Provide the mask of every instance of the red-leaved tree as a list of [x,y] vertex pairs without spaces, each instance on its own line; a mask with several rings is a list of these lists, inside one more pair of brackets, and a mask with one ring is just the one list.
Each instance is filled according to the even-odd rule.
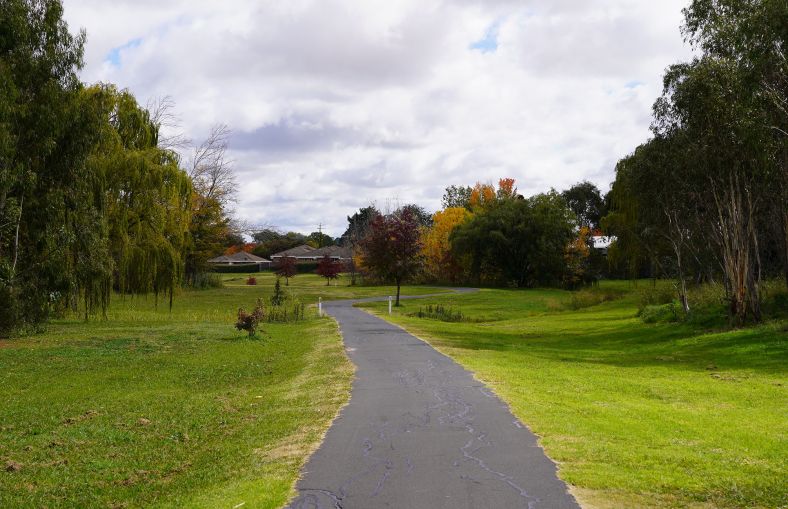
[[342,268],[342,266],[340,262],[331,258],[326,254],[318,263],[316,271],[317,274],[327,279],[327,286],[330,285],[331,280],[338,278]]
[[399,306],[401,284],[409,278],[416,274],[421,264],[421,247],[420,224],[417,218],[410,209],[405,208],[386,216],[377,216],[371,221],[366,235],[360,243],[361,253],[364,267],[380,279],[385,280],[393,280],[397,286],[396,305]]
[[295,257],[282,257],[278,263],[276,274],[286,279],[286,286],[289,286],[289,278],[293,277],[297,274],[296,261]]

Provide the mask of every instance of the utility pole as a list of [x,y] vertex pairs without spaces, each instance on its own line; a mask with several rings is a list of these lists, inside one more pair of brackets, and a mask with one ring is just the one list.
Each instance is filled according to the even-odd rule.
[[319,223],[318,229],[319,237],[318,241],[319,245],[319,246],[317,247],[322,248],[322,223]]

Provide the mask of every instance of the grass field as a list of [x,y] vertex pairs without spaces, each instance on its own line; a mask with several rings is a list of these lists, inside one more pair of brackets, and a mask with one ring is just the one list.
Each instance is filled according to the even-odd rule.
[[[306,321],[288,324],[265,324],[257,340],[233,330],[237,307],[252,308],[256,298],[272,294],[273,275],[257,274],[258,286],[246,286],[246,275],[224,275],[226,288],[183,292],[177,296],[171,313],[163,301],[156,309],[154,298],[114,298],[106,320],[98,318],[85,322],[76,318],[55,321],[41,334],[0,341],[0,467],[0,508],[45,507],[96,507],[109,508],[158,507],[280,507],[288,498],[303,461],[318,444],[333,417],[347,399],[353,370],[344,353],[337,327],[330,318],[317,318],[312,308]],[[311,274],[292,278],[289,290],[311,304],[318,299],[391,294],[390,287],[325,286],[325,281]],[[435,292],[434,288],[405,288],[406,294]]]
[[[482,290],[478,293],[408,301],[389,318],[382,304],[363,305],[426,340],[474,372],[511,406],[514,413],[541,437],[541,444],[560,467],[560,474],[585,507],[614,508],[667,507],[788,508],[788,322],[778,321],[742,330],[703,331],[686,324],[645,325],[636,315],[637,301],[632,292],[621,299],[571,311],[569,293],[558,290]],[[411,316],[429,304],[446,306],[465,315],[460,324]],[[619,290],[628,291],[628,283],[612,283]]]

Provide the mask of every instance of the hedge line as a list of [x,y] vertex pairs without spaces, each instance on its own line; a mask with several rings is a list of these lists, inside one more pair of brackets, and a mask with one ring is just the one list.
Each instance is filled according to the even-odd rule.
[[[232,266],[216,266],[212,268],[212,272],[219,273],[244,273],[275,272],[276,268],[275,267],[258,270],[256,265],[234,265]],[[310,262],[308,263],[300,263],[296,265],[297,271],[300,274],[313,273],[317,270],[318,262]]]

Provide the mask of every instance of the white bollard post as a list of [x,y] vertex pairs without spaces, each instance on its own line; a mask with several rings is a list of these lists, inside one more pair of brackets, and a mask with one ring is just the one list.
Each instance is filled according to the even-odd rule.
[[389,295],[388,300],[388,314],[391,315],[392,311],[392,301],[393,297]]
[[318,311],[319,317],[321,317],[323,316],[322,307],[322,297],[319,297],[318,306]]

